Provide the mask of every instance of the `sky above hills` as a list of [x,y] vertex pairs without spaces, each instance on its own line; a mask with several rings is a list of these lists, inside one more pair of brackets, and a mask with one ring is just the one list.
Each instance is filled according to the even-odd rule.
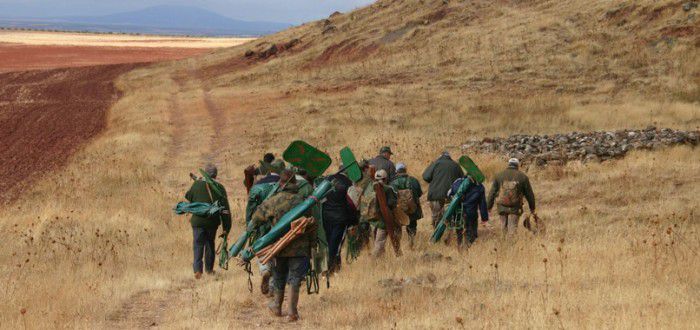
[[162,5],[181,5],[194,6],[210,10],[228,17],[248,21],[265,21],[280,22],[296,24],[325,17],[335,11],[348,11],[372,3],[374,0],[98,0],[64,0],[60,1],[52,0],[0,0],[0,16],[9,17],[41,17],[106,15],[115,13],[142,9],[148,7]]

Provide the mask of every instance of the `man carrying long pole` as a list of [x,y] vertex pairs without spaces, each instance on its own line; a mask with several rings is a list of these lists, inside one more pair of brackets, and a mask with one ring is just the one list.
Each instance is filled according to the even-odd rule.
[[396,224],[393,217],[393,211],[396,207],[398,201],[397,194],[392,187],[388,185],[388,175],[386,171],[382,170],[378,170],[375,174],[375,181],[373,189],[375,193],[376,205],[369,207],[374,207],[378,208],[377,216],[370,222],[375,228],[375,236],[374,245],[372,253],[373,257],[378,257],[384,254],[387,238],[389,238],[397,256],[401,255],[400,245],[401,233],[401,227]]

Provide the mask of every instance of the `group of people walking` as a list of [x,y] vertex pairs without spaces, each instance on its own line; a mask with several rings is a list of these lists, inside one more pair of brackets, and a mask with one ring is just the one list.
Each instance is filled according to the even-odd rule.
[[[418,179],[410,174],[405,163],[392,161],[393,153],[390,147],[383,146],[376,157],[359,162],[363,177],[354,183],[342,171],[329,177],[334,186],[319,205],[308,212],[307,216],[315,219],[314,224],[304,229],[304,234],[285,247],[267,264],[258,264],[261,275],[261,292],[271,297],[270,308],[274,315],[281,316],[285,290],[289,285],[289,307],[286,314],[290,321],[298,320],[297,306],[301,284],[321,249],[327,256],[326,274],[331,275],[341,269],[341,248],[345,240],[356,242],[352,255],[356,256],[363,248],[371,246],[371,255],[378,258],[384,254],[388,240],[397,256],[401,255],[400,241],[405,227],[409,247],[413,249],[419,220],[423,218],[421,199],[424,193]],[[531,213],[535,213],[535,197],[527,175],[520,171],[518,159],[510,159],[506,169],[495,176],[487,197],[485,187],[463,171],[461,166],[444,152],[423,171],[422,178],[428,185],[427,199],[431,212],[433,229],[442,220],[444,209],[464,180],[471,180],[468,190],[461,197],[460,210],[447,228],[455,232],[458,247],[470,246],[477,239],[479,217],[485,224],[489,219],[489,212],[495,204],[505,233],[514,233],[523,212],[523,199],[527,201]],[[267,154],[254,171],[256,180],[250,185],[245,216],[246,226],[251,242],[265,234],[282,216],[309,196],[320,178],[312,178],[302,169],[288,167],[283,160],[275,159],[273,154]],[[231,214],[208,218],[192,216],[194,261],[193,268],[196,278],[201,278],[203,271],[212,275],[214,264],[214,241],[220,223],[226,236],[231,228]],[[185,196],[189,202],[216,202],[228,209],[228,201],[223,185],[214,181],[222,195],[212,194],[212,190],[205,181],[196,180]],[[218,172],[215,166],[208,164],[205,170],[212,179],[216,179]]]

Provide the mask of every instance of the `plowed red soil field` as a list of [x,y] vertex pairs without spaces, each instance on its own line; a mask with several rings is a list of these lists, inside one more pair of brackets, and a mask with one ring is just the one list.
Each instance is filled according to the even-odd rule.
[[118,64],[111,65],[4,73],[0,73],[0,165],[0,201],[7,200],[17,196],[20,189],[33,181],[39,174],[56,168],[66,163],[70,156],[83,144],[87,142],[105,128],[108,109],[119,98],[119,93],[114,84],[114,80],[117,76],[142,64]]
[[212,51],[211,49],[201,48],[139,47],[114,47],[80,46],[38,45],[29,45],[5,43],[0,43],[0,72],[16,71],[70,67],[75,67],[108,64],[133,63],[151,62],[186,58]]

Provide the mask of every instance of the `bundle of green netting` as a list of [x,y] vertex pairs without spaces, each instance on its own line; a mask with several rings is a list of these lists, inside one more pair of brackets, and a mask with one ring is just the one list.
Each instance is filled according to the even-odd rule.
[[198,216],[207,218],[218,214],[225,208],[219,205],[218,200],[213,203],[197,202],[190,203],[186,202],[181,202],[176,205],[174,209],[175,213],[179,215],[184,214],[193,214]]

